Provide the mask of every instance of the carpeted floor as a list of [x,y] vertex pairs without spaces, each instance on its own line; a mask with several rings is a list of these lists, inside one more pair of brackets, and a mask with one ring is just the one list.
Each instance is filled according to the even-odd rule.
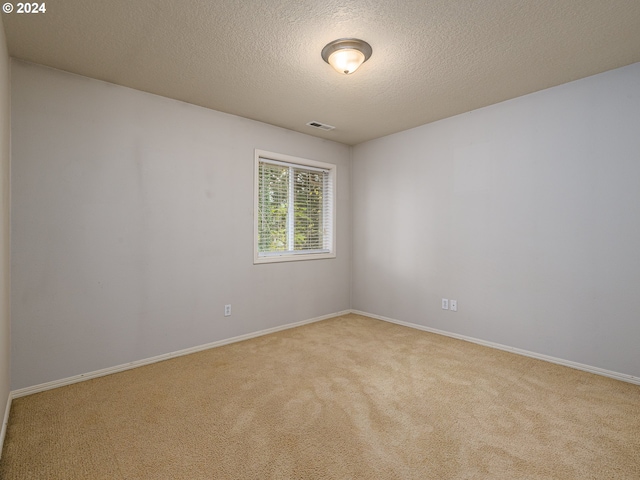
[[14,400],[0,467],[1,479],[380,479],[640,479],[640,387],[548,363],[355,315],[348,315],[21,398]]

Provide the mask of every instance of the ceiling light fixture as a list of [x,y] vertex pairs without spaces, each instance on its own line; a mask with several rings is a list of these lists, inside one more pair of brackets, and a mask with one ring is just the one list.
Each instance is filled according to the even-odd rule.
[[331,42],[324,47],[321,52],[322,58],[340,73],[348,75],[356,71],[363,63],[369,59],[372,53],[372,47],[365,41],[353,38],[342,38]]

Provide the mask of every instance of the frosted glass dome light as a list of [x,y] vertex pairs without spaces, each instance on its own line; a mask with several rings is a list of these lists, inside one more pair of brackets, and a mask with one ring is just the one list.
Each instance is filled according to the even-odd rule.
[[345,38],[332,41],[324,47],[321,54],[323,59],[333,67],[337,72],[347,75],[351,74],[357,70],[363,63],[369,59],[372,53],[372,48],[368,43],[358,39],[350,38]]

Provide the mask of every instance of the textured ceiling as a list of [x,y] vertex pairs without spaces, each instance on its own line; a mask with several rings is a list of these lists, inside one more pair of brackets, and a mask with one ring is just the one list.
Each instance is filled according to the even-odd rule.
[[[640,0],[409,0],[394,2],[379,0],[154,0],[56,0],[48,2],[45,14],[2,14],[10,53],[14,57],[349,144],[355,144],[556,85],[640,61]],[[361,37],[373,46],[373,57],[351,76],[339,75],[319,57],[324,44],[341,37]],[[336,126],[329,133],[304,125],[312,120]]]

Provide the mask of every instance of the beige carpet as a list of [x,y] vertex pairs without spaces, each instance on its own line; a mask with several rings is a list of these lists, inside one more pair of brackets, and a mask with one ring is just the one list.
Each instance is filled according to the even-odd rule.
[[11,479],[550,479],[640,479],[640,387],[528,358],[355,315],[348,315],[14,400],[0,467],[0,479]]

